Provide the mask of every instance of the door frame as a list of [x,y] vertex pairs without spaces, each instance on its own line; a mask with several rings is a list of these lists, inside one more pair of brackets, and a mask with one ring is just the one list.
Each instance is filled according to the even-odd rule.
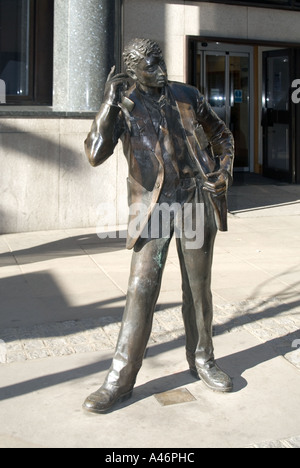
[[[254,92],[252,101],[254,112],[254,168],[256,173],[262,173],[261,139],[262,137],[261,116],[260,112],[262,99],[260,85],[260,75],[259,71],[261,62],[259,59],[259,49],[272,48],[293,49],[293,62],[295,70],[295,78],[300,79],[300,43],[290,42],[282,42],[274,40],[262,40],[235,38],[227,38],[216,36],[191,36],[186,36],[186,53],[187,61],[185,69],[185,82],[195,86],[196,80],[196,69],[197,47],[199,43],[206,45],[219,42],[223,44],[253,46],[254,48],[254,61],[253,78]],[[294,118],[292,124],[294,131],[295,138],[293,142],[295,149],[294,173],[292,175],[292,183],[300,183],[300,104],[293,104]],[[290,91],[295,91],[295,88]]]

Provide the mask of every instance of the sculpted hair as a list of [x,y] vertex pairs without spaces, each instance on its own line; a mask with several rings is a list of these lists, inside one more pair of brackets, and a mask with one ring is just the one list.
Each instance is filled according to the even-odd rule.
[[150,39],[140,39],[136,38],[129,42],[129,43],[125,48],[123,53],[123,57],[126,71],[134,69],[138,64],[145,56],[154,55],[162,58],[162,51],[158,43]]

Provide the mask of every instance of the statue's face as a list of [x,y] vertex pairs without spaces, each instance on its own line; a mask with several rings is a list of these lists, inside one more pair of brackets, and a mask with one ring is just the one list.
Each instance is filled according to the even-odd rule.
[[138,64],[135,68],[132,77],[142,85],[142,86],[150,88],[163,88],[167,84],[168,80],[167,70],[165,62],[162,56],[149,55],[143,58]]

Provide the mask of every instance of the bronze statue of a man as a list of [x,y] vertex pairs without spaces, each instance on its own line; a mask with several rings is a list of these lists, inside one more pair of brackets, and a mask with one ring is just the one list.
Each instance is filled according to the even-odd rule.
[[[86,154],[92,166],[99,166],[112,155],[117,142],[121,139],[129,167],[128,186],[129,207],[138,206],[143,208],[130,210],[129,226],[134,228],[128,229],[127,248],[133,249],[133,253],[126,305],[119,337],[111,367],[101,388],[86,399],[83,406],[89,412],[104,413],[111,409],[116,403],[130,397],[142,362],[151,331],[154,311],[159,294],[163,272],[171,239],[176,229],[176,218],[180,210],[188,212],[182,216],[180,235],[176,235],[177,248],[181,266],[183,297],[182,311],[186,334],[186,354],[189,367],[193,376],[202,380],[210,389],[223,392],[232,392],[232,380],[215,363],[212,335],[213,307],[211,289],[211,270],[215,237],[218,229],[227,230],[226,219],[227,213],[226,196],[228,187],[232,179],[234,152],[234,144],[232,134],[214,112],[197,89],[188,85],[169,81],[165,62],[159,44],[148,39],[134,39],[126,48],[123,55],[127,74],[115,74],[114,66],[108,77],[102,105],[85,143]],[[170,207],[175,204],[177,208],[176,216],[170,208],[168,224],[169,234],[164,228],[164,216],[154,216],[163,207]],[[190,223],[196,226],[195,231],[202,232],[202,242],[191,242]],[[197,217],[198,206],[202,206],[202,216]],[[129,76],[135,84],[128,89]]]

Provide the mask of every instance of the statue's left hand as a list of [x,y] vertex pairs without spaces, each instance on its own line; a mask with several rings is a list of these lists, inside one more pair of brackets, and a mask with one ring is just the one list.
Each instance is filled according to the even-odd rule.
[[220,196],[226,193],[228,189],[228,178],[225,172],[223,171],[219,171],[207,174],[208,179],[206,180],[202,189],[216,196]]

